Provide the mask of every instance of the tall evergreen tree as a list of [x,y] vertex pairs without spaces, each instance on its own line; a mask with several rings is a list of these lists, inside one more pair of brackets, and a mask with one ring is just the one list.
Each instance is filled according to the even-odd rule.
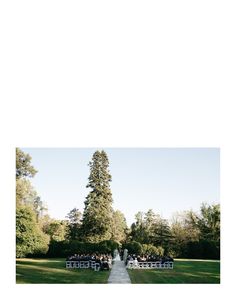
[[96,151],[93,155],[92,160],[89,164],[90,168],[90,174],[88,179],[89,181],[87,187],[91,189],[85,201],[85,208],[83,213],[82,230],[83,235],[86,241],[93,242],[98,242],[104,240],[108,240],[111,238],[113,209],[112,211],[112,195],[110,187],[111,177],[109,170],[109,161],[107,155],[104,151]]

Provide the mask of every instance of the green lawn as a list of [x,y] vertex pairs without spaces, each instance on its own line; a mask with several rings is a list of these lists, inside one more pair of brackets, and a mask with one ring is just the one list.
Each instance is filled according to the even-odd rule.
[[154,284],[158,283],[161,284],[190,284],[194,283],[205,284],[216,284],[220,283],[220,261],[200,260],[180,259],[176,259],[174,263],[174,270],[167,270],[163,269],[159,270],[158,269],[154,270],[141,269],[137,270],[128,270],[130,277],[132,283],[141,284],[147,284],[145,283]]
[[96,272],[90,269],[73,269],[69,270],[65,268],[65,259],[57,258],[59,259],[16,259],[16,283],[38,283],[53,284],[53,283],[60,284],[58,283],[67,284],[74,284],[93,283],[98,284],[103,283],[107,283],[108,278],[110,271],[102,271]]
[[[75,269],[69,270],[65,268],[65,259],[57,258],[59,259],[16,259],[16,283],[42,283],[49,284],[53,283],[72,284],[76,283],[81,284],[91,283],[98,284],[107,282],[110,271],[104,271],[96,272],[90,269]],[[199,260],[179,259],[174,262],[174,270],[149,270],[145,269],[135,270],[128,270],[132,283],[138,283],[143,284],[147,283],[152,284],[181,284],[202,283],[215,284],[220,283],[220,261]]]

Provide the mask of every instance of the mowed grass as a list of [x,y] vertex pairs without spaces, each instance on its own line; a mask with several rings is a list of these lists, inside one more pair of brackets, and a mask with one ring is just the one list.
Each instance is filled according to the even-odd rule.
[[201,260],[179,259],[174,262],[174,270],[157,269],[153,270],[144,269],[132,270],[128,270],[130,277],[132,283],[139,284],[202,284],[220,284],[220,261]]
[[102,271],[96,272],[91,269],[72,269],[70,270],[65,268],[65,259],[57,258],[59,259],[16,259],[16,283],[22,284],[26,283],[35,284],[33,283],[40,284],[78,284],[98,284],[107,283],[110,271]]

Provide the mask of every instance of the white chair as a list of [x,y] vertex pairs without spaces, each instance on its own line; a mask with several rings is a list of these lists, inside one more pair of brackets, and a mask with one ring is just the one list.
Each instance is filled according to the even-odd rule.
[[95,263],[95,266],[94,271],[99,271],[100,269],[100,264],[99,263]]
[[71,268],[71,261],[66,261],[66,268]]

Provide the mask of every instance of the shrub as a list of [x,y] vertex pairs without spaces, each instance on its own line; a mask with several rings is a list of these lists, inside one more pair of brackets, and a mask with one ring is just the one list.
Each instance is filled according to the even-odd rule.
[[117,242],[110,240],[107,240],[103,241],[98,244],[98,248],[100,253],[113,253],[115,249],[118,249],[119,248],[119,244]]
[[128,250],[128,253],[132,254],[136,254],[140,255],[142,252],[143,251],[142,246],[139,242],[133,241],[128,243],[127,243],[123,245],[123,248]]

